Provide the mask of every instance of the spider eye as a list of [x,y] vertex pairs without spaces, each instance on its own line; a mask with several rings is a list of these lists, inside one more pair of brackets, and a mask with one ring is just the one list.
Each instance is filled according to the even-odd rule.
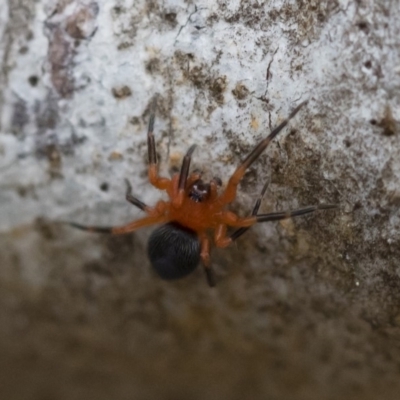
[[191,189],[189,193],[189,197],[194,201],[197,202],[201,202],[208,198],[210,192],[210,188],[209,184],[205,184],[202,180],[198,180],[193,183],[193,184]]

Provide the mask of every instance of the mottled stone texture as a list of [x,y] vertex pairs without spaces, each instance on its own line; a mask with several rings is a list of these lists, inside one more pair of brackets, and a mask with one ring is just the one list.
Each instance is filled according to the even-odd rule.
[[[400,141],[400,5],[397,1],[337,0],[310,1],[296,0],[214,0],[194,2],[187,0],[6,0],[0,2],[0,399],[94,399],[98,400],[143,399],[319,399],[399,399],[400,387],[400,237],[399,233]],[[56,221],[65,220],[95,224],[119,224],[139,217],[140,213],[124,200],[124,178],[130,178],[135,195],[152,205],[162,196],[146,182],[146,132],[151,97],[159,92],[155,133],[162,174],[174,172],[189,144],[198,143],[192,168],[201,168],[207,177],[220,176],[225,184],[231,172],[249,150],[305,98],[309,102],[246,175],[232,209],[245,216],[267,179],[270,183],[261,210],[267,212],[321,203],[340,203],[338,211],[324,211],[282,223],[268,223],[254,228],[229,249],[213,251],[212,258],[218,281],[216,289],[207,288],[201,268],[182,282],[163,282],[152,272],[146,257],[146,244],[151,228],[121,238],[82,233]]]

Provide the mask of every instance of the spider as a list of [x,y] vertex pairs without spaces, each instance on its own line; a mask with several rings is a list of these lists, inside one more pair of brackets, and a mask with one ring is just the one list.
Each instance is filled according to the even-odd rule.
[[[222,248],[227,247],[241,236],[254,224],[269,221],[276,221],[311,213],[317,210],[335,209],[337,205],[323,204],[289,211],[258,214],[262,198],[268,185],[264,185],[249,217],[241,218],[234,213],[227,210],[227,206],[235,199],[238,185],[247,170],[258,158],[270,143],[307,102],[300,103],[281,124],[276,127],[267,137],[260,141],[236,169],[230,178],[225,189],[219,194],[217,188],[223,184],[219,178],[213,178],[208,184],[202,180],[201,173],[196,171],[189,174],[191,159],[196,145],[192,145],[184,156],[180,171],[170,179],[158,175],[155,140],[153,133],[155,118],[156,99],[152,105],[147,135],[148,155],[148,177],[151,184],[158,189],[168,192],[169,201],[159,200],[153,208],[132,195],[132,187],[127,179],[126,200],[148,215],[122,226],[108,227],[85,226],[78,223],[68,222],[71,226],[85,231],[116,234],[126,234],[146,226],[161,224],[151,235],[148,242],[148,254],[151,264],[156,272],[162,279],[171,280],[182,278],[194,271],[201,259],[209,286],[215,286],[215,278],[210,262],[210,250],[211,246],[210,231],[214,230],[213,240],[216,246]],[[237,228],[231,234],[227,233],[227,227]]]

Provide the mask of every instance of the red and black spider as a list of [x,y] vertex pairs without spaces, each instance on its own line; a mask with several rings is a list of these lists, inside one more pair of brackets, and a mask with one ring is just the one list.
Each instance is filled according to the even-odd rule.
[[[321,205],[311,206],[291,211],[258,214],[261,201],[266,189],[265,185],[253,208],[251,216],[242,218],[225,208],[235,199],[238,185],[247,170],[257,159],[270,143],[307,102],[302,102],[291,112],[289,116],[252,150],[231,176],[225,189],[219,195],[218,188],[221,184],[220,178],[214,178],[208,184],[203,181],[199,172],[193,172],[189,175],[190,164],[195,145],[191,146],[184,157],[180,171],[170,179],[158,176],[156,150],[153,132],[155,117],[155,102],[154,100],[147,135],[149,164],[148,175],[150,183],[158,189],[167,191],[169,202],[159,200],[154,207],[150,207],[132,195],[132,187],[127,180],[126,200],[148,214],[147,216],[123,226],[113,227],[92,227],[74,223],[69,224],[85,231],[118,234],[126,234],[143,227],[155,224],[163,224],[151,234],[148,243],[148,254],[151,264],[160,277],[167,280],[179,279],[191,273],[202,260],[209,286],[216,286],[210,263],[210,254],[211,240],[208,232],[214,229],[214,242],[217,247],[225,248],[237,239],[256,223],[281,220],[310,213],[320,209],[333,209],[336,205]],[[227,227],[238,228],[231,233],[227,234]]]

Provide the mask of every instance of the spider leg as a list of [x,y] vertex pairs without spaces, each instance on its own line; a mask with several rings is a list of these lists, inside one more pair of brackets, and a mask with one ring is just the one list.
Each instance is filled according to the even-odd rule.
[[122,234],[126,234],[134,231],[140,228],[151,225],[163,223],[168,221],[168,217],[161,215],[163,216],[148,216],[138,220],[132,222],[126,225],[114,227],[87,226],[72,222],[68,222],[69,225],[79,229],[85,231],[96,233]]
[[155,116],[156,102],[156,97],[154,97],[151,107],[151,113],[149,122],[147,135],[148,151],[148,158],[149,162],[148,175],[150,183],[157,188],[161,190],[165,190],[169,188],[170,184],[170,180],[166,178],[159,177],[157,167],[157,158],[155,142],[153,131],[154,129]]
[[[260,194],[260,195],[257,199],[252,211],[251,215],[253,216],[257,215],[259,209],[261,204],[262,199],[267,189],[269,182],[267,181],[264,186]],[[242,227],[234,231],[230,236],[230,237],[233,241],[237,239],[250,229],[250,227]]]
[[282,130],[288,123],[308,101],[304,101],[297,106],[282,123],[275,128],[267,137],[260,142],[256,146],[248,155],[244,160],[237,168],[229,180],[226,188],[224,192],[219,199],[219,204],[224,205],[232,202],[236,196],[237,187],[240,181],[243,177],[246,171],[257,159],[271,142]]
[[252,218],[256,218],[256,223],[272,221],[276,221],[290,218],[303,215],[314,212],[318,210],[325,210],[334,209],[338,207],[337,205],[329,204],[320,204],[322,205],[310,206],[295,210],[280,212],[276,212],[265,214],[259,214]]
[[201,252],[200,254],[206,276],[206,278],[207,282],[210,287],[214,287],[216,285],[215,278],[212,268],[210,264],[210,239],[205,235],[207,234],[204,234],[200,236],[201,246]]
[[192,155],[196,147],[196,143],[195,145],[190,146],[183,160],[180,172],[178,188],[179,192],[184,191],[187,182],[189,171],[191,160]]
[[209,201],[212,202],[214,202],[216,198],[217,200],[218,194],[218,182],[214,179],[213,178],[210,182],[210,194]]
[[[225,222],[227,225],[240,227],[244,228],[248,228],[257,223],[265,222],[282,220],[311,213],[320,210],[336,209],[338,205],[322,204],[321,205],[311,206],[295,210],[255,215],[247,218],[238,218],[234,213],[228,212],[225,213]],[[220,235],[216,241],[216,245],[219,247],[226,247],[239,237],[242,233],[240,228],[228,236]]]
[[132,187],[128,179],[125,179],[126,187],[127,185],[126,194],[126,200],[135,206],[143,211],[147,211],[149,208],[147,205],[132,195]]
[[179,176],[178,188],[178,192],[173,200],[173,204],[176,208],[182,205],[185,195],[185,190],[188,179],[189,170],[190,166],[191,160],[192,155],[196,147],[194,143],[188,150],[183,160]]
[[106,227],[92,226],[88,226],[72,222],[64,222],[67,224],[71,226],[80,230],[89,232],[94,233],[103,233],[112,234],[112,227]]
[[201,179],[202,174],[198,171],[195,171],[191,173],[187,180],[186,186],[187,188],[191,187],[194,183],[196,181],[200,179]]

